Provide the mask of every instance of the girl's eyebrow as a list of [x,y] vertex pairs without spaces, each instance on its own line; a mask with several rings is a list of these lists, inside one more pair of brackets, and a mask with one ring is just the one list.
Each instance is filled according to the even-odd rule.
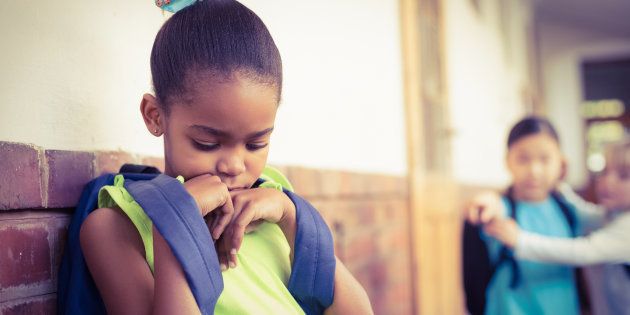
[[270,133],[274,130],[274,127],[271,127],[266,129],[256,132],[252,133],[246,138],[256,138],[261,137]]
[[[204,133],[219,137],[228,137],[229,133],[224,131],[213,128],[208,126],[198,125],[194,125],[190,128],[198,130]],[[263,136],[272,132],[274,128],[275,127],[271,127],[260,131],[254,132],[248,135],[247,138],[257,138]]]

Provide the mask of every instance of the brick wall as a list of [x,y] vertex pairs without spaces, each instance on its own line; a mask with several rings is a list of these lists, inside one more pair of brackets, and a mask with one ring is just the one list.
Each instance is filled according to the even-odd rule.
[[[55,314],[57,271],[65,242],[65,233],[73,210],[83,186],[93,177],[106,172],[115,172],[123,163],[137,163],[154,165],[163,170],[163,159],[138,156],[122,152],[84,152],[49,150],[25,144],[0,142],[0,314]],[[366,289],[377,314],[408,314],[412,312],[411,269],[408,198],[405,178],[399,177],[310,169],[299,167],[280,167],[294,185],[297,192],[313,203],[321,212],[333,232],[337,254]]]

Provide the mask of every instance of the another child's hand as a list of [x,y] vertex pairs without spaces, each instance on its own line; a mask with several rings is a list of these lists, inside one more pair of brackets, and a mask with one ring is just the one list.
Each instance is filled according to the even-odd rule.
[[507,246],[513,248],[515,247],[517,243],[520,230],[517,223],[511,218],[505,219],[496,219],[484,225],[484,232],[489,235],[495,238]]
[[505,207],[499,194],[493,191],[485,191],[474,196],[465,209],[465,216],[468,221],[473,224],[485,224],[496,218],[501,218],[505,212]]
[[236,267],[237,259],[237,253],[241,246],[243,240],[244,234],[252,229],[263,221],[277,223],[283,230],[286,236],[287,233],[283,227],[290,223],[295,224],[295,206],[288,196],[282,192],[275,189],[267,188],[255,188],[230,192],[234,209],[234,215],[232,221],[227,228],[225,233],[217,246],[221,263],[224,266]]
[[183,184],[187,191],[195,200],[201,212],[202,217],[208,219],[207,216],[212,216],[211,220],[207,220],[211,234],[215,240],[219,238],[233,218],[234,210],[231,197],[227,187],[218,176],[213,176],[208,174],[204,174],[190,179]]

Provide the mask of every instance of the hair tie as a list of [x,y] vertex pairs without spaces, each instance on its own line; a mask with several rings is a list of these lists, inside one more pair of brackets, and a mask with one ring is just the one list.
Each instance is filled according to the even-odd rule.
[[155,0],[155,4],[160,8],[167,11],[174,13],[175,13],[186,7],[190,6],[198,1],[203,1],[201,0]]

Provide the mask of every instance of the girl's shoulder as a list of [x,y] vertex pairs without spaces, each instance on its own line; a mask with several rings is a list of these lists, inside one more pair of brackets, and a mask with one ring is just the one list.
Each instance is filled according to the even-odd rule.
[[82,250],[86,256],[95,251],[109,251],[112,247],[123,246],[119,248],[133,249],[144,257],[144,249],[142,241],[137,230],[126,214],[118,207],[111,207],[99,208],[92,211],[82,223],[80,231],[80,241]]

